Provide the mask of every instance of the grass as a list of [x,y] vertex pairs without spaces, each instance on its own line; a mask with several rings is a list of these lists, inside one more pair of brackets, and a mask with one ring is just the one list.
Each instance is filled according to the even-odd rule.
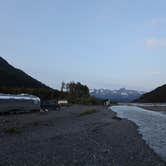
[[86,110],[83,112],[78,115],[80,116],[84,116],[92,114],[97,112],[97,110],[95,109],[90,109]]
[[20,134],[21,132],[22,131],[18,128],[14,127],[10,128],[5,129],[5,133],[14,134]]

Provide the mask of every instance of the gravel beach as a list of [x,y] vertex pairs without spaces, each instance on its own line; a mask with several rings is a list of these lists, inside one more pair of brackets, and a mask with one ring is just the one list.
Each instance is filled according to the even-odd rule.
[[[23,114],[0,116],[0,166],[166,166],[166,165],[149,147],[137,132],[137,126],[128,120],[117,118],[115,113],[103,106],[78,106],[74,106],[63,108],[59,111],[50,111],[46,113],[40,113],[38,112]],[[97,110],[90,113],[84,113],[88,110]]]

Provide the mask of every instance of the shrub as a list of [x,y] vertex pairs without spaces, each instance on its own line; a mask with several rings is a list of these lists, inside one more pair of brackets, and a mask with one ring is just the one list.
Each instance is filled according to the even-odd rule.
[[79,114],[79,116],[84,116],[95,113],[98,111],[95,109],[90,109],[88,110],[87,110]]
[[12,127],[13,128],[9,128],[5,129],[5,132],[11,134],[20,134],[21,132],[22,131],[18,128]]

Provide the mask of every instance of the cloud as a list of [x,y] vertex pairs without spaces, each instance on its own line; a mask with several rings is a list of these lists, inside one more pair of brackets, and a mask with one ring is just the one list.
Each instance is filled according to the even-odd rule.
[[158,48],[158,47],[162,48],[166,48],[166,38],[159,39],[155,38],[148,38],[150,39],[146,39],[145,43],[147,47],[154,48]]
[[154,26],[156,26],[165,25],[166,23],[166,18],[155,18],[151,20],[151,24]]
[[156,75],[154,76],[159,75],[162,74],[158,71],[153,71],[151,72],[150,72],[147,74],[153,76]]

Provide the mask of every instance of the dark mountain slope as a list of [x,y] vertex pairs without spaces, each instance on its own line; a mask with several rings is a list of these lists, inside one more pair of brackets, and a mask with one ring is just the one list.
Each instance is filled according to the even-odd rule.
[[134,101],[135,102],[150,102],[154,103],[161,102],[166,102],[166,84],[162,86],[157,88],[154,90],[141,96],[140,98]]
[[21,70],[16,68],[9,64],[6,60],[1,57],[0,58],[0,93],[9,93],[14,94],[25,93],[32,94],[38,96],[42,99],[47,99],[45,100],[52,99],[56,99],[59,97],[60,93],[58,90],[55,90],[49,87],[37,80],[33,78]]
[[22,71],[12,66],[5,60],[1,57],[0,58],[0,87],[19,88],[50,88],[45,85]]

